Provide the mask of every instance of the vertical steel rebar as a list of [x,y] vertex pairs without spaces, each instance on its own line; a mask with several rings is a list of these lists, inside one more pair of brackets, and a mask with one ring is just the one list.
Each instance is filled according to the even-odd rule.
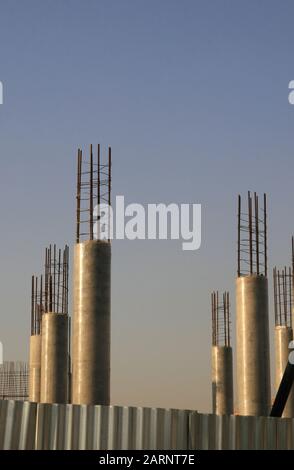
[[61,260],[61,250],[59,249],[58,253],[58,257],[57,274],[57,302],[56,313],[59,313],[59,305],[60,287],[60,278]]
[[226,291],[223,295],[223,301],[224,319],[224,337],[225,345],[227,345],[227,314],[226,297]]
[[100,205],[100,144],[98,144],[97,151],[97,204]]
[[215,323],[214,306],[214,293],[211,293],[211,307],[212,325],[212,345],[215,345]]
[[111,229],[110,222],[111,224],[110,216],[111,198],[111,169],[112,163],[111,158],[112,160],[111,153],[111,147],[109,147],[108,158],[108,204],[109,208],[108,213],[108,241],[110,241]]
[[282,318],[281,301],[281,291],[280,278],[280,274],[279,270],[277,271],[278,275],[278,302],[279,318],[280,324],[282,324]]
[[31,293],[31,335],[35,334],[34,333],[34,282],[35,284],[34,276],[32,276]]
[[230,348],[230,307],[229,292],[227,292],[227,304],[226,302],[227,308],[227,330],[228,344],[227,344]]
[[290,267],[289,268],[289,299],[290,313],[289,311],[290,322],[289,326],[292,327],[292,293],[293,289],[292,288],[293,277],[293,273]]
[[279,324],[278,323],[277,304],[277,278],[276,267],[274,267],[273,270],[273,279],[274,297],[274,307],[275,321],[275,325]]
[[259,218],[258,201],[258,197],[256,193],[254,193],[255,205],[255,225],[256,249],[256,267],[257,275],[259,275],[259,223],[258,216]]
[[265,277],[267,277],[267,202],[266,195],[264,192],[264,267]]
[[249,234],[249,240],[250,268],[250,274],[253,274],[253,239],[252,220],[252,200],[249,190],[248,193],[248,206]]
[[78,154],[77,173],[77,216],[76,237],[76,242],[79,243],[80,237],[80,223],[81,203],[81,182],[82,162],[82,152],[79,148],[78,150]]
[[287,325],[287,277],[286,272],[287,274],[286,266],[283,271],[284,285],[284,317],[285,325]]
[[241,261],[240,248],[241,240],[241,197],[239,194],[238,199],[238,266],[237,270],[238,276],[239,278],[241,274]]
[[89,181],[90,187],[90,203],[89,207],[90,213],[90,240],[93,240],[93,156],[92,143],[90,146],[90,183]]
[[36,276],[35,281],[35,314],[34,325],[35,335],[37,331],[37,314],[38,298],[38,279]]

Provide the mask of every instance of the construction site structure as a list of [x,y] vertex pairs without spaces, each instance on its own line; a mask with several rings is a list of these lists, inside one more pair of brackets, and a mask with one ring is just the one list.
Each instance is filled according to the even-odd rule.
[[41,376],[41,342],[42,340],[41,335],[41,316],[42,314],[40,304],[40,300],[42,296],[43,286],[43,277],[40,278],[40,282],[38,282],[38,277],[32,276],[31,297],[31,331],[29,349],[29,402],[40,402]]
[[225,292],[220,301],[218,292],[213,292],[211,295],[212,321],[212,397],[213,413],[219,415],[230,415],[234,413],[233,380],[233,357],[231,344],[230,319],[230,308],[229,293]]
[[56,245],[52,246],[46,249],[45,258],[45,282],[44,291],[41,296],[40,303],[42,314],[42,320],[41,375],[41,383],[40,402],[45,403],[67,403],[69,398],[68,386],[69,372],[69,330],[68,307],[68,286],[69,264],[69,250],[66,245],[62,253],[60,248],[57,253]]
[[[275,327],[275,386],[276,392],[278,391],[282,378],[288,362],[290,352],[289,347],[290,342],[293,340],[292,317],[292,311],[293,299],[292,295],[293,289],[293,273],[291,267],[279,270],[275,267],[273,271],[274,297]],[[283,417],[290,418],[294,418],[294,390],[292,390],[289,396],[283,413]]]
[[241,208],[241,196],[238,197],[238,266],[236,284],[236,358],[237,380],[237,406],[236,413],[240,415],[265,416],[269,415],[271,403],[270,374],[269,316],[268,311],[267,248],[267,202],[265,193],[263,199],[263,207],[259,208],[259,198],[255,192],[253,197],[248,191],[248,201],[247,210]]
[[110,320],[111,298],[111,233],[110,218],[107,224],[100,225],[100,209],[103,204],[111,207],[111,148],[108,149],[108,158],[104,164],[100,155],[100,145],[98,145],[97,153],[94,159],[92,145],[90,149],[90,158],[86,161],[83,157],[82,150],[78,150],[77,195],[76,243],[74,251],[74,298],[72,365],[72,404],[90,404],[109,405],[110,401]]

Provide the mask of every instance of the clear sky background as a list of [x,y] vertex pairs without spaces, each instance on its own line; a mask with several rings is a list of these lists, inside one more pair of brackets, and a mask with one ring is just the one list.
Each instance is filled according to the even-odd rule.
[[[0,0],[0,79],[4,85],[4,103],[0,108],[0,203],[1,225],[0,262],[0,337],[4,345],[5,360],[27,359],[30,321],[30,275],[41,270],[44,248],[50,243],[73,246],[75,231],[75,191],[76,151],[79,146],[86,150],[90,143],[113,146],[113,194],[123,194],[128,202],[195,202],[203,205],[202,247],[197,252],[183,252],[178,241],[114,241],[112,269],[112,402],[116,404],[190,408],[206,411],[211,410],[210,368],[211,323],[210,318],[210,292],[215,289],[230,291],[234,316],[234,285],[236,273],[237,194],[246,195],[247,190],[268,193],[270,273],[274,264],[290,264],[290,239],[294,230],[293,207],[294,181],[294,107],[288,104],[288,82],[294,79],[294,5],[292,1],[188,0],[26,1]],[[272,289],[270,295],[271,336],[273,320]]]

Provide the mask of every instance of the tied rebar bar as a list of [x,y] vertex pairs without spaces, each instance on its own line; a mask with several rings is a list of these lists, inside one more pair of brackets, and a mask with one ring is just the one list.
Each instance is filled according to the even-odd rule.
[[255,192],[253,198],[248,190],[248,202],[247,211],[241,209],[241,195],[238,196],[238,266],[237,271],[238,277],[253,274],[267,276],[267,205],[266,194],[264,194],[263,201],[263,208],[259,208],[259,198]]
[[41,334],[42,313],[52,312],[60,314],[68,314],[68,290],[69,268],[69,249],[67,244],[62,252],[60,248],[57,252],[56,245],[50,245],[45,251],[45,276],[41,275],[39,279],[37,276],[32,275],[31,298],[31,335],[37,335]]
[[[108,156],[107,163],[103,163],[101,159],[100,144],[98,144],[96,158],[94,158],[92,144],[90,147],[90,158],[87,162],[83,157],[82,149],[78,149],[77,168],[77,193],[76,198],[77,202],[76,217],[76,243],[87,240],[100,239],[101,234],[101,230],[99,222],[101,214],[99,208],[103,205],[111,206],[111,147],[108,148]],[[106,230],[108,242],[110,240],[110,214],[108,210],[108,218]]]
[[293,294],[293,272],[291,268],[284,267],[281,271],[275,267],[273,270],[274,299],[275,326],[283,326],[292,327],[292,316]]
[[230,313],[230,309],[229,292],[224,292],[222,298],[223,299],[219,299],[219,295],[218,291],[214,291],[211,295],[212,321],[212,346],[230,346],[231,338],[230,330],[231,326]]

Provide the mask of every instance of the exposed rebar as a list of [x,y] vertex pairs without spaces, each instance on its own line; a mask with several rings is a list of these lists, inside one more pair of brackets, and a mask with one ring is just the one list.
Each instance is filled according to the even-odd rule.
[[275,326],[283,326],[292,327],[292,308],[293,276],[293,272],[291,268],[284,267],[281,271],[274,267],[273,272],[274,299]]
[[38,277],[32,275],[31,290],[31,335],[39,335],[41,331],[41,317],[43,309],[42,298],[42,280],[40,284],[38,282]]
[[[91,144],[90,149],[90,157],[89,161],[84,161],[82,150],[78,149],[77,176],[77,193],[76,198],[77,202],[76,217],[76,242],[78,243],[82,241],[91,240],[95,238],[100,238],[101,234],[99,223],[100,217],[99,205],[104,204],[111,206],[111,147],[108,148],[108,159],[107,163],[102,163],[101,159],[100,144],[97,148],[97,163],[94,163],[93,148]],[[103,238],[110,241],[110,211],[108,211],[107,232],[107,236]],[[96,204],[99,206],[97,211]]]
[[44,281],[43,280],[43,275],[40,276],[40,283],[38,277],[32,275],[31,288],[31,335],[37,335],[41,333],[41,318],[43,313],[51,312],[63,314],[68,314],[68,287],[69,265],[69,249],[67,245],[63,251],[63,253],[59,248],[58,253],[58,260],[57,255],[56,245],[54,245],[53,250],[51,244],[50,247],[45,249],[45,258]]
[[217,346],[230,346],[230,341],[231,337],[230,332],[231,325],[230,314],[230,309],[229,292],[224,292],[220,303],[219,299],[219,295],[218,291],[214,291],[211,295],[212,322],[212,345]]
[[248,192],[248,197],[247,212],[242,212],[241,203],[241,195],[238,196],[238,230],[237,253],[237,273],[238,277],[245,275],[252,275],[254,274],[267,276],[267,218],[266,195],[265,193],[263,199],[264,205],[263,209],[259,209],[259,200],[256,192],[253,199],[249,190]]
[[49,297],[49,303],[48,308],[44,311],[64,314],[68,314],[68,287],[69,265],[69,249],[67,244],[62,252],[60,248],[57,253],[56,245],[53,246],[53,251],[51,244],[50,247],[46,249],[45,264],[45,273],[49,278],[47,282],[47,287],[48,291],[44,297]]

